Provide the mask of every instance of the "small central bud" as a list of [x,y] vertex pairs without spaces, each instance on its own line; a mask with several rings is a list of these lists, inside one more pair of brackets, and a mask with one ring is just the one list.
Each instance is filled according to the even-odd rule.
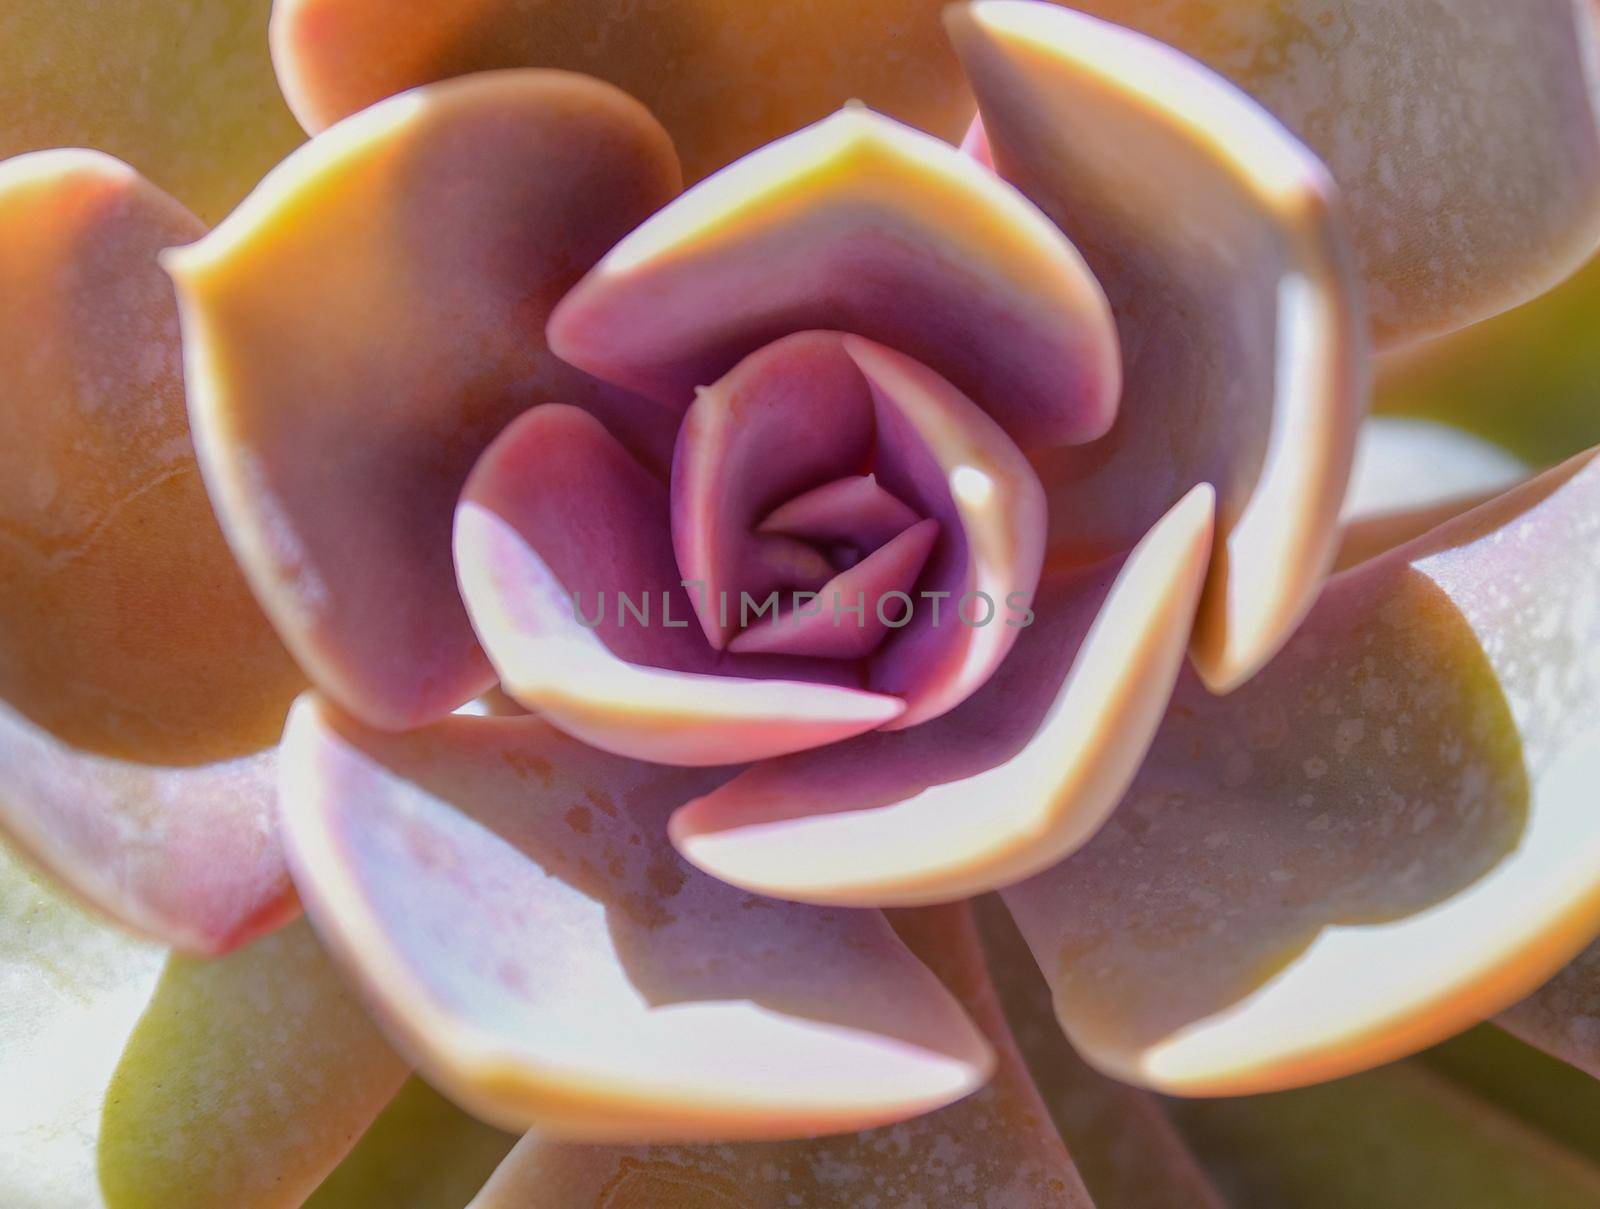
[[719,382],[698,392],[680,430],[672,482],[675,551],[703,630],[714,647],[742,652],[857,660],[873,653],[890,633],[908,623],[911,595],[938,542],[941,527],[886,487],[873,470],[882,447],[873,392],[836,333],[817,332],[782,339],[750,356]]
[[798,654],[857,659],[874,651],[890,631],[906,626],[913,616],[912,590],[938,539],[938,521],[925,519],[879,484],[874,474],[841,477],[804,493],[774,510],[757,528],[758,534],[774,534],[801,540],[825,552],[836,573],[803,604],[797,592],[786,610],[749,626],[728,644],[733,651]]
[[698,621],[713,649],[740,654],[863,662],[859,680],[876,691],[905,696],[909,715],[929,717],[948,708],[982,682],[1011,645],[1016,632],[1003,626],[1009,598],[1032,596],[1042,559],[1043,494],[1026,460],[998,425],[954,387],[919,363],[867,340],[834,332],[805,332],[775,341],[751,354],[715,383],[698,391],[678,433],[671,482],[673,545]]
[[932,519],[918,521],[848,569],[842,570],[802,603],[798,592],[787,610],[748,626],[728,644],[733,651],[859,659],[874,652],[889,634],[909,624],[915,612],[913,590],[939,536],[939,523]]

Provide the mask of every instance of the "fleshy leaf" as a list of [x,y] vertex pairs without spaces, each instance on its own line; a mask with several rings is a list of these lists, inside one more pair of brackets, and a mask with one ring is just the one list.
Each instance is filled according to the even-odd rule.
[[816,543],[849,542],[862,549],[875,549],[918,522],[917,514],[883,488],[874,475],[845,476],[789,499],[765,518],[758,528],[763,532],[785,534]]
[[7,708],[0,706],[0,764],[8,777],[0,794],[0,819],[7,837],[77,895],[127,928],[186,951],[209,955],[229,951],[293,917],[298,911],[274,825],[276,750],[193,767],[162,767],[92,755],[69,747]]
[[200,237],[204,229],[187,211],[126,166],[100,153],[59,149],[0,163],[0,288],[8,313],[0,338],[0,424],[8,437],[0,451],[0,634],[5,645],[0,690],[15,709],[74,746],[150,762],[190,763],[257,750],[275,740],[288,702],[297,690],[294,669],[250,595],[214,522],[188,436],[175,296],[156,259],[164,248]]
[[[798,610],[751,625],[730,643],[730,650],[805,655],[848,659],[871,655],[891,632],[895,618],[887,609],[881,612],[875,607],[892,593],[913,586],[938,541],[939,521],[930,518],[917,522],[859,562],[828,580],[819,590],[820,599],[830,603],[817,611],[803,614]],[[863,608],[865,621],[838,624],[831,614],[832,604],[854,602]]]
[[1231,1205],[1293,1206],[1297,1209],[1415,1209],[1422,1205],[1469,1209],[1581,1209],[1600,1201],[1600,1172],[1569,1151],[1419,1063],[1408,1063],[1323,1085],[1264,1097],[1176,1104],[1173,1111]]
[[1348,202],[1377,335],[1383,344],[1439,333],[1508,309],[1549,289],[1591,256],[1600,236],[1600,65],[1596,49],[1597,10],[1591,0],[1445,0],[1425,5],[1409,0],[1278,0],[1268,3],[1221,4],[1214,0],[1073,0],[1074,6],[1168,41],[1239,83],[1325,159]]
[[626,5],[597,6],[590,0],[406,0],[276,0],[273,16],[273,55],[285,93],[302,122],[313,132],[394,92],[454,75],[505,67],[558,67],[607,80],[645,102],[672,134],[693,180],[856,99],[943,137],[955,138],[970,114],[970,99],[937,21],[944,0],[879,0],[865,9],[855,0],[824,0],[800,5],[750,3],[745,0],[654,0]]
[[1181,685],[1149,759],[1118,811],[1078,855],[1004,894],[1054,990],[1059,1017],[1082,1053],[1123,1079],[1189,1094],[1232,1094],[1293,1086],[1374,1066],[1453,1034],[1531,992],[1590,940],[1599,922],[1600,817],[1591,809],[1600,711],[1600,566],[1572,552],[1592,550],[1600,530],[1600,462],[1588,454],[1334,581],[1290,645],[1251,686],[1226,699],[1211,698],[1192,682]]
[[797,900],[841,904],[920,904],[964,897],[1036,873],[1086,841],[1116,804],[1143,756],[1177,676],[1211,544],[1211,491],[1202,485],[1190,493],[1128,557],[1047,578],[1031,607],[1036,619],[996,618],[991,624],[1016,626],[1021,636],[1010,656],[972,699],[941,718],[895,733],[880,733],[758,765],[679,810],[670,821],[673,840],[689,860],[720,878],[755,891]]
[[1493,491],[1453,497],[1404,509],[1352,518],[1345,524],[1334,567],[1336,573],[1359,565],[1422,536],[1490,501],[1499,493]]
[[923,609],[887,642],[870,666],[869,687],[902,695],[908,706],[886,729],[906,729],[944,714],[970,697],[1007,658],[1019,631],[1002,620],[1008,606],[1033,602],[1043,563],[1046,521],[1045,494],[1030,465],[994,420],[948,382],[906,355],[856,337],[846,337],[842,344],[869,384],[877,420],[877,471],[895,495],[940,524],[943,538],[922,581],[921,592],[943,592],[951,613],[940,626]]
[[[690,597],[704,634],[714,648],[723,649],[743,624],[742,591],[759,602],[768,590],[795,586],[773,575],[767,550],[776,537],[759,532],[759,522],[775,502],[795,497],[817,483],[861,468],[872,457],[876,434],[872,391],[837,333],[808,331],[791,334],[759,349],[713,383],[696,392],[681,422],[674,453],[671,488],[672,543],[685,583],[696,585]],[[834,568],[818,551],[826,583]],[[898,506],[915,521],[917,515],[902,503]]]
[[1415,416],[1459,426],[1499,444],[1534,465],[1550,465],[1600,442],[1600,341],[1593,336],[1600,327],[1600,260],[1599,256],[1555,289],[1509,312],[1444,338],[1391,354],[1381,362],[1374,408],[1390,414]]
[[57,149],[0,163],[0,293],[8,309],[0,340],[0,688],[0,826],[77,892],[131,926],[182,947],[211,951],[235,944],[282,917],[288,879],[271,832],[270,748],[302,678],[256,605],[216,525],[190,443],[184,403],[175,298],[155,259],[164,247],[193,239],[204,230],[192,215],[125,165],[96,152]]
[[439,718],[493,683],[456,591],[451,570],[450,529],[455,500],[477,455],[518,412],[553,397],[631,420],[623,431],[664,453],[671,419],[574,374],[547,353],[540,332],[552,304],[617,238],[675,193],[679,175],[666,135],[636,102],[597,82],[554,72],[485,74],[396,97],[331,129],[291,156],[209,237],[169,259],[182,304],[190,405],[201,462],[229,539],[267,612],[314,682],[373,723],[400,728]]
[[229,957],[213,961],[170,957],[125,1045],[106,1091],[98,1142],[100,1184],[114,1209],[159,1209],[298,1205],[338,1162],[399,1088],[407,1069],[374,1027],[303,920]]
[[1444,423],[1377,415],[1366,420],[1359,431],[1355,461],[1342,513],[1345,521],[1439,504],[1453,499],[1498,495],[1526,478],[1531,468],[1504,449]]
[[7,988],[0,1037],[0,1200],[9,1205],[95,1209],[209,1209],[222,1204],[241,1209],[283,1209],[298,1204],[336,1162],[398,1086],[405,1070],[349,996],[304,923],[285,929],[241,952],[207,964],[176,956],[106,927],[78,910],[0,851],[0,983]]
[[62,146],[92,146],[131,162],[209,221],[216,221],[303,137],[279,95],[265,38],[271,0],[52,0],[48,3],[14,2],[0,7],[0,114],[0,158]]
[[[904,729],[944,713],[966,699],[1002,661],[1016,638],[1016,627],[992,623],[1009,600],[1027,606],[1038,583],[1044,547],[1045,495],[1031,466],[996,421],[947,381],[907,356],[861,337],[806,330],[761,347],[715,383],[696,392],[679,432],[672,477],[673,542],[684,581],[698,586],[692,599],[708,641],[733,651],[847,658],[869,656],[866,687],[903,698],[906,708],[887,728]],[[849,484],[843,476],[869,468],[872,477],[854,477],[907,516],[923,518],[876,547],[857,545],[855,560],[817,586],[818,600],[750,621],[743,601],[769,585],[760,578],[771,516],[818,497],[813,484]]]
[[1527,1042],[1600,1079],[1600,942],[1596,942],[1578,954],[1576,958],[1524,1001],[1511,1007],[1501,1015],[1500,1022],[1509,1030]]
[[998,897],[989,894],[972,904],[992,978],[1018,1047],[1059,1132],[1076,1161],[1097,1209],[1226,1209],[1223,1203],[1155,1095],[1101,1075],[1072,1050],[1055,1019],[1050,993],[1025,942]]
[[509,695],[583,741],[615,753],[679,765],[710,765],[759,759],[834,741],[878,727],[905,709],[898,698],[834,684],[738,675],[748,657],[754,671],[776,671],[763,659],[712,652],[693,621],[693,610],[673,559],[667,491],[592,417],[571,407],[552,405],[536,409],[512,425],[480,460],[461,499],[455,531],[457,574],[474,623]]
[[1551,1139],[1566,1145],[1600,1171],[1600,1080],[1524,1042],[1504,1028],[1487,1022],[1419,1055],[1418,1059]]
[[1335,569],[1346,569],[1415,538],[1493,498],[1528,475],[1528,467],[1506,451],[1460,429],[1435,422],[1386,416],[1368,418],[1360,431],[1350,486],[1342,511],[1343,532]]
[[951,10],[946,20],[975,87],[994,164],[1075,240],[1109,296],[1120,327],[1126,385],[1117,423],[1100,443],[1042,454],[1039,473],[1051,495],[1051,547],[1083,561],[1128,548],[1197,481],[1217,489],[1217,546],[1196,626],[1192,655],[1203,678],[1219,692],[1237,687],[1270,658],[1310,607],[1334,554],[1338,515],[1366,390],[1365,333],[1346,234],[1326,174],[1310,153],[1242,93],[1170,48],[1092,18],[1030,0],[985,0]]
[[305,1203],[307,1209],[462,1209],[505,1157],[517,1138],[477,1121],[440,1095],[419,1078],[411,1078],[378,1117],[349,1154]]
[[849,108],[755,153],[690,190],[623,241],[556,309],[549,328],[551,345],[561,357],[595,375],[676,406],[687,407],[696,387],[712,383],[754,350],[798,330],[838,330],[876,340],[920,361],[973,399],[1020,442],[1084,441],[1105,433],[1115,414],[1119,382],[1116,337],[1104,296],[1075,250],[1036,208],[957,149],[862,108]]
[[866,1206],[981,1205],[991,1209],[1090,1209],[1090,1200],[1035,1091],[997,1003],[965,906],[899,914],[896,928],[981,1025],[1000,1058],[996,1076],[987,1086],[952,1106],[905,1123],[866,1132],[807,1141],[681,1146],[578,1146],[531,1133],[521,1141],[473,1203],[471,1209],[590,1209],[595,1205],[687,1209],[763,1209],[862,1209]]
[[717,776],[622,760],[584,747],[535,718],[456,717],[404,736],[372,731],[312,696],[290,715],[283,791],[287,844],[307,910],[401,1047],[431,1082],[485,1121],[587,1139],[804,1136],[875,1125],[929,1111],[972,1091],[991,1069],[989,1050],[953,1001],[875,913],[828,911],[761,900],[708,878],[682,863],[664,842],[664,814]]

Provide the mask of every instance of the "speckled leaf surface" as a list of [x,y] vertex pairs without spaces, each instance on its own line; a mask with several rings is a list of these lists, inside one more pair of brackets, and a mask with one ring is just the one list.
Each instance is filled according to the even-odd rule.
[[982,1082],[993,1063],[988,1046],[952,999],[873,911],[831,911],[760,899],[700,874],[673,854],[663,828],[668,810],[723,773],[645,765],[587,748],[534,717],[458,717],[400,736],[374,731],[311,695],[290,716],[282,785],[286,845],[307,910],[396,1043],[430,1081],[484,1120],[579,1139],[807,1136],[902,1119],[950,1102]]
[[0,850],[0,1087],[0,1202],[17,1209],[212,1209],[223,1203],[243,1209],[293,1209],[339,1160],[398,1087],[406,1071],[341,983],[304,922],[291,926],[227,958],[205,962],[166,953],[97,923]]
[[236,945],[292,914],[287,878],[271,825],[272,746],[302,678],[256,604],[217,527],[190,442],[181,371],[176,302],[156,256],[204,231],[197,219],[128,166],[95,151],[36,152],[0,163],[0,293],[8,309],[0,338],[0,715],[0,828],[82,896],[131,927],[186,949],[214,952]]
[[809,1141],[686,1146],[582,1147],[528,1135],[514,1150],[472,1205],[472,1209],[589,1209],[592,1205],[615,1209],[787,1209],[864,1209],[868,1206],[970,1205],[979,1209],[1091,1209],[1090,1199],[1034,1088],[1005,1023],[965,906],[898,913],[895,926],[980,1024],[1000,1058],[996,1075],[985,1087],[948,1108],[885,1128]]
[[1591,939],[1597,921],[1600,826],[1591,808],[1597,673],[1595,564],[1565,555],[1594,544],[1600,465],[1586,455],[1334,581],[1306,625],[1260,680],[1221,701],[1181,686],[1139,781],[1105,828],[1078,856],[1005,894],[1054,989],[1058,1015],[1086,1057],[1124,1078],[1187,1093],[1228,1094],[1295,1085],[1372,1066],[1454,1033],[1537,988]]
[[1125,387],[1116,422],[1101,442],[1038,452],[1036,459],[1049,496],[1051,551],[1084,562],[1127,548],[1198,481],[1217,491],[1217,537],[1191,646],[1196,668],[1219,693],[1238,687],[1275,653],[1311,606],[1331,560],[1357,425],[1365,410],[1368,373],[1363,309],[1340,199],[1323,166],[1285,129],[1224,79],[1159,42],[1066,9],[1018,0],[986,0],[951,10],[946,20],[977,94],[989,153],[998,172],[1044,210],[1078,246],[1109,298],[1119,331]]
[[1588,0],[1079,0],[1074,6],[1165,39],[1239,83],[1326,160],[1349,203],[1376,332],[1385,344],[1440,333],[1510,308],[1547,290],[1591,256],[1600,237],[1600,14]]
[[1525,1000],[1511,1007],[1498,1018],[1504,1027],[1528,1042],[1600,1079],[1600,941],[1584,950],[1568,965]]
[[419,725],[444,715],[493,683],[455,588],[450,559],[450,526],[456,498],[477,454],[519,412],[555,397],[637,418],[624,431],[645,442],[651,416],[553,360],[540,335],[549,308],[616,239],[676,191],[678,169],[666,135],[637,103],[600,82],[560,73],[512,72],[451,81],[379,105],[324,133],[283,162],[210,236],[165,259],[179,286],[188,394],[198,455],[229,542],[265,610],[310,677],[349,708],[383,726]]
[[974,900],[973,909],[993,981],[1010,1028],[1036,1087],[1081,1173],[1097,1209],[1227,1209],[1155,1094],[1101,1075],[1073,1050],[1054,1015],[1050,993],[1024,940],[1000,899],[992,895]]

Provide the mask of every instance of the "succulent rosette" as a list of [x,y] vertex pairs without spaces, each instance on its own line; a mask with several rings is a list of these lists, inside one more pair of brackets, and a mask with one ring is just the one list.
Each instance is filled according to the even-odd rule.
[[1600,421],[1593,252],[1600,237],[1600,15],[1589,0],[1286,0],[1266,6],[1135,0],[767,4],[294,0],[254,1],[3,7],[0,162],[0,826],[19,854],[0,869],[0,1202],[25,1206],[690,1206],[1591,1205],[1600,1201],[1600,1140],[1554,1107],[1600,1103],[1600,962],[1600,729]]

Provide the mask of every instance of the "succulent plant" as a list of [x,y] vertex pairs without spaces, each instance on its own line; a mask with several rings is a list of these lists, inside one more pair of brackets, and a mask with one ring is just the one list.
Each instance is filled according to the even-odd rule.
[[750,3],[739,0],[276,0],[196,0],[0,5],[0,665],[0,1205],[26,1207],[515,1207],[1576,1206],[1600,1204],[1600,568],[1600,278],[1600,11],[1591,0],[1015,0]]

